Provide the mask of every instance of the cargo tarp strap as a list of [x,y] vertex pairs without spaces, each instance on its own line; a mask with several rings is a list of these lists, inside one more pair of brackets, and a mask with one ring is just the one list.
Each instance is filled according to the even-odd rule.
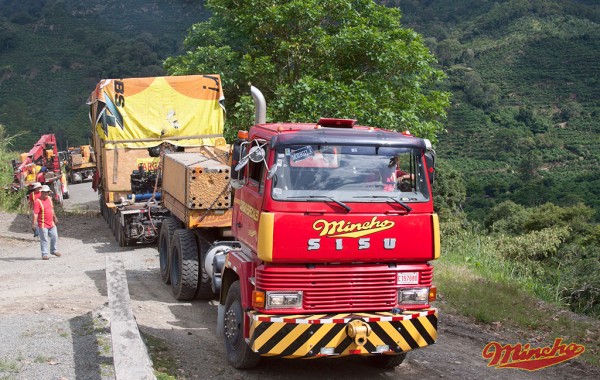
[[162,138],[152,138],[140,139],[118,140],[104,140],[104,144],[114,144],[124,143],[147,142],[159,141],[178,140],[188,140],[197,139],[214,138],[223,137],[223,134],[204,134],[206,135],[184,136],[177,136]]
[[115,147],[114,152],[113,171],[113,184],[116,184],[118,179],[118,151],[117,147]]

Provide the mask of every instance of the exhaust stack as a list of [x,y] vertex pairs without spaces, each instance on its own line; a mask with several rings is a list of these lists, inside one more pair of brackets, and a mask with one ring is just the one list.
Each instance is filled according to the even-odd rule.
[[251,88],[251,94],[255,104],[255,124],[266,124],[266,102],[264,97],[260,90],[255,87],[251,85],[250,90]]

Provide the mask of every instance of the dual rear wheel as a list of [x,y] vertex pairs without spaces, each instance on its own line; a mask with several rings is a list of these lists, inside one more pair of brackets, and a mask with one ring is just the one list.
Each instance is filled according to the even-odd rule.
[[214,295],[211,285],[212,280],[208,275],[203,265],[206,254],[214,239],[214,234],[206,230],[191,230],[183,228],[183,224],[177,219],[173,217],[168,217],[163,221],[159,235],[159,259],[161,279],[165,284],[170,284],[173,295],[178,300],[189,300],[194,298],[211,299]]

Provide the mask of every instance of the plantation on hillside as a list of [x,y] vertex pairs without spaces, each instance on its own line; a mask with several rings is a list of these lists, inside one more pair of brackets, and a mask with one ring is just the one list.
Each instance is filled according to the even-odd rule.
[[103,78],[134,77],[166,75],[161,63],[165,58],[178,52],[187,29],[193,23],[205,17],[201,2],[178,0],[154,2],[135,0],[124,2],[112,0],[105,1],[91,0],[83,2],[72,0],[9,0],[0,2],[0,103],[0,120],[9,135],[26,132],[14,145],[14,149],[27,150],[45,133],[55,133],[61,144],[85,144],[90,136],[86,100],[98,81]]

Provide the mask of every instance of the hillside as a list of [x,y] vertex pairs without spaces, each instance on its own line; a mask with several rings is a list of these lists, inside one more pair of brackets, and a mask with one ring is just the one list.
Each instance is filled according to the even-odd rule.
[[597,119],[600,114],[600,5],[595,1],[555,1],[521,0],[499,1],[414,1],[389,1],[403,10],[405,23],[424,35],[449,77],[448,85],[453,93],[453,103],[447,123],[447,133],[439,137],[438,153],[463,173],[467,181],[468,201],[465,206],[471,216],[483,219],[487,209],[506,198],[530,207],[549,202],[567,206],[582,202],[597,209],[596,220],[600,220],[600,124]]
[[[454,94],[446,125],[447,133],[441,135],[437,150],[441,158],[463,173],[467,182],[468,200],[464,206],[472,217],[482,220],[491,206],[507,199],[529,206],[540,205],[548,201],[567,206],[583,202],[600,212],[600,173],[597,168],[600,157],[600,126],[597,120],[600,113],[600,5],[594,0],[569,1],[549,0],[446,1],[438,0],[381,0],[385,5],[399,7],[403,13],[403,23],[422,34],[448,76],[447,87]],[[9,136],[25,131],[14,145],[16,150],[28,149],[41,133],[55,132],[62,144],[84,143],[89,135],[85,101],[99,78],[163,75],[162,61],[167,57],[179,54],[188,27],[208,17],[202,1],[170,0],[159,1],[133,0],[126,2],[90,0],[84,3],[73,0],[4,0],[0,5],[0,119]]]
[[13,148],[18,150],[29,149],[42,133],[55,132],[61,144],[79,144],[87,141],[89,126],[85,101],[100,78],[114,77],[165,75],[161,61],[180,50],[188,28],[195,22],[202,20],[205,14],[200,1],[169,0],[153,1],[142,0],[116,1],[89,0],[84,2],[73,0],[5,0],[0,3],[0,123],[5,125],[8,135],[26,131]]

